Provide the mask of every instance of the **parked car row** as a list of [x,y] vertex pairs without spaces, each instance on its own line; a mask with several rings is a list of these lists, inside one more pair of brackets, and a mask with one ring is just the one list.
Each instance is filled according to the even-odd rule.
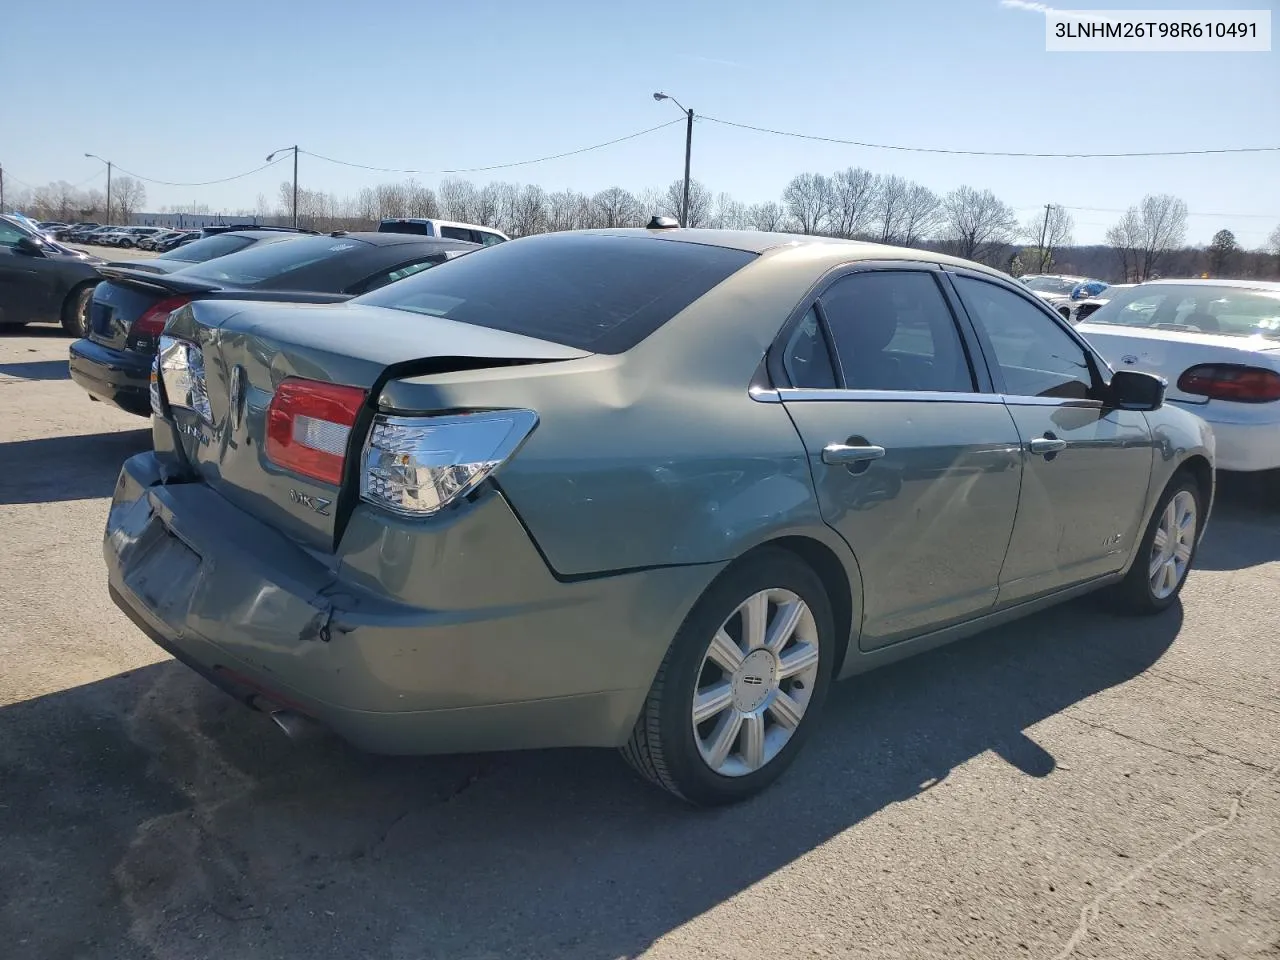
[[1074,304],[1084,299],[1101,294],[1107,287],[1106,283],[1100,280],[1074,276],[1050,274],[1029,274],[1018,278],[1031,291],[1046,301],[1066,319],[1072,318]]
[[562,746],[615,746],[646,779],[696,804],[739,801],[777,779],[813,732],[831,682],[1097,589],[1127,612],[1156,614],[1175,603],[1195,556],[1214,495],[1214,435],[1196,412],[1228,394],[1257,400],[1270,386],[1217,370],[1189,377],[1165,402],[1165,382],[1084,335],[1093,328],[1152,339],[1171,322],[1180,335],[1207,337],[1208,316],[1255,341],[1280,329],[1271,307],[1213,292],[1133,287],[1076,328],[1041,297],[999,272],[939,254],[808,236],[684,229],[656,220],[650,228],[549,234],[489,245],[388,231],[279,239],[164,273],[109,265],[93,300],[91,332],[72,346],[72,375],[95,395],[152,416],[155,449],[125,461],[107,520],[105,549],[111,597],[156,643],[288,731],[310,718],[374,752],[424,753]]

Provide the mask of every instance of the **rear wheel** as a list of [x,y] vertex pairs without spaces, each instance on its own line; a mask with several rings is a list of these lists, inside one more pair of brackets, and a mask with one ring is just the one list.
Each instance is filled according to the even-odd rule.
[[789,766],[809,733],[830,685],[835,649],[832,609],[821,582],[813,570],[790,552],[769,549],[733,565],[712,583],[681,626],[658,672],[624,754],[630,764],[653,783],[694,804],[711,805],[740,801],[764,789]]
[[63,304],[61,312],[61,325],[68,335],[81,339],[88,335],[88,321],[89,309],[96,283],[85,283],[70,291]]
[[1175,603],[1193,563],[1203,520],[1203,508],[1199,486],[1189,472],[1178,473],[1166,489],[1150,521],[1129,573],[1113,590],[1113,598],[1120,612],[1138,615],[1159,613]]
[[116,245],[122,248],[131,248],[135,245],[131,240],[127,239],[120,239]]

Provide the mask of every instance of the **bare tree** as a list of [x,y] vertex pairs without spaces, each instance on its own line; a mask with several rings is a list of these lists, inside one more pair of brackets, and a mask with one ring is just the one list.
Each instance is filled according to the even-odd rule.
[[794,177],[784,190],[782,199],[788,213],[796,223],[800,232],[806,234],[819,234],[829,219],[832,205],[832,191],[830,181],[822,174],[806,173]]
[[786,219],[786,213],[781,205],[773,201],[755,204],[748,208],[746,212],[746,220],[752,229],[767,232],[776,232],[782,230]]
[[470,181],[453,178],[442,181],[439,188],[440,205],[445,218],[462,222],[473,222],[475,218],[476,197],[477,191]]
[[837,237],[852,238],[862,233],[872,218],[877,185],[877,177],[869,170],[852,167],[836,173],[830,178],[831,200],[830,229]]
[[943,236],[954,253],[964,259],[989,261],[994,258],[998,258],[1012,238],[1016,227],[1016,218],[1012,209],[989,190],[979,191],[966,185],[952,191],[942,200],[941,209]]
[[714,206],[707,225],[715,229],[736,230],[747,229],[748,225],[746,208],[744,204],[734,199],[730,194],[722,192],[716,196]]
[[1030,260],[1024,264],[1030,272],[1045,273],[1053,267],[1054,254],[1058,248],[1071,244],[1074,221],[1064,207],[1051,204],[1045,206],[1044,211],[1028,218],[1023,227],[1023,233],[1032,245],[1024,254]]
[[1112,248],[1119,263],[1123,283],[1137,279],[1138,249],[1141,243],[1142,227],[1140,217],[1136,208],[1131,207],[1118,222],[1108,229],[1105,236],[1107,244]]
[[548,198],[547,229],[554,232],[577,229],[587,225],[582,218],[583,211],[590,206],[584,195],[571,190],[564,190],[550,194]]
[[1280,258],[1280,225],[1278,225],[1270,234],[1266,242],[1265,250]]
[[514,237],[527,236],[545,231],[547,222],[547,199],[544,189],[535,185],[525,185],[515,195],[508,233]]
[[498,182],[491,182],[475,193],[475,197],[472,212],[474,220],[470,221],[483,226],[499,227],[499,222],[503,211],[508,205],[507,197],[510,192],[512,185]]
[[144,185],[133,177],[121,176],[113,180],[112,191],[114,204],[119,212],[119,220],[124,224],[131,222],[133,216],[146,201],[146,190]]
[[[684,226],[691,228],[705,227],[708,223],[712,205],[712,197],[709,189],[698,180],[694,179],[690,181],[689,198],[689,207]],[[671,182],[662,199],[662,210],[664,214],[679,219],[685,190],[683,178]]]
[[633,224],[636,218],[636,199],[630,192],[620,187],[615,186],[599,192],[592,198],[591,203],[595,220],[600,227],[611,228],[629,226]]
[[1140,279],[1145,280],[1151,279],[1157,268],[1170,250],[1183,245],[1185,241],[1187,214],[1187,204],[1180,199],[1169,194],[1145,195],[1138,209],[1142,228],[1139,265]]
[[402,218],[408,216],[408,191],[404,183],[387,183],[378,185],[375,189],[378,219],[389,218]]
[[405,199],[406,215],[411,217],[430,218],[439,217],[440,211],[435,191],[410,179],[405,184]]
[[935,233],[939,226],[941,214],[941,201],[933,191],[922,185],[913,183],[909,185],[902,203],[902,217],[899,222],[896,240],[903,246],[914,246]]
[[870,218],[873,229],[872,235],[881,243],[892,243],[899,236],[906,212],[906,203],[911,184],[905,178],[894,175],[878,176],[870,207]]

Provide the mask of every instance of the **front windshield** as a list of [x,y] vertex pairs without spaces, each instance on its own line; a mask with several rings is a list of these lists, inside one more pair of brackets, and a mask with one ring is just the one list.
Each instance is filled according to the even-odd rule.
[[1038,292],[1069,294],[1079,281],[1049,276],[1038,276],[1023,281],[1030,290]]
[[1150,329],[1247,337],[1251,336],[1280,339],[1280,291],[1228,287],[1209,284],[1193,285],[1162,284],[1153,286],[1139,286],[1119,292],[1105,305],[1089,316],[1087,323]]

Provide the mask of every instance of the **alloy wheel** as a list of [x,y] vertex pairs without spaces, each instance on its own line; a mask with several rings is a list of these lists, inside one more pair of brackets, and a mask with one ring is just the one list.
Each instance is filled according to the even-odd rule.
[[1197,507],[1194,495],[1186,489],[1178,491],[1165,507],[1156,530],[1149,559],[1148,580],[1152,594],[1157,600],[1163,600],[1175,592],[1186,575],[1193,551],[1197,525]]
[[820,658],[817,628],[812,611],[798,595],[786,589],[769,589],[755,593],[740,604],[715,633],[705,653],[694,689],[691,716],[695,741],[703,761],[716,773],[728,777],[744,776],[762,768],[777,756],[798,729],[816,687]]

